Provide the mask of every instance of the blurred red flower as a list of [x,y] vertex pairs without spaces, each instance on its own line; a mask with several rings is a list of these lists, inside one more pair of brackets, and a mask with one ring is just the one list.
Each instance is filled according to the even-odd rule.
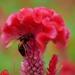
[[56,66],[58,62],[58,58],[57,55],[53,55],[53,56],[49,63],[49,67],[48,70],[47,75],[56,75]]
[[66,27],[64,22],[60,15],[55,12],[54,10],[45,8],[43,7],[39,7],[37,8],[33,8],[35,9],[29,8],[24,8],[19,11],[19,12],[11,14],[5,24],[2,29],[2,33],[1,37],[4,43],[7,45],[10,41],[14,39],[18,39],[24,35],[25,36],[30,35],[28,34],[32,34],[34,37],[37,43],[38,47],[40,47],[42,53],[44,51],[45,47],[49,40],[54,42],[58,47],[64,47],[66,44],[66,42],[69,36],[69,31]]
[[6,69],[4,70],[0,73],[0,75],[9,75],[9,73]]
[[75,64],[74,64],[71,62],[66,60],[62,62],[62,66],[61,73],[60,75],[75,75]]

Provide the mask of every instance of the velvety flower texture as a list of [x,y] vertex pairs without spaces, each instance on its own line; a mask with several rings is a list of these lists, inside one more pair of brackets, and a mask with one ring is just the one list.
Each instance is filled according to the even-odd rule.
[[64,21],[63,20],[60,15],[53,10],[52,9],[48,9],[43,7],[40,7],[36,8],[32,8],[34,9],[30,8],[24,8],[22,9],[18,12],[11,14],[8,18],[3,28],[2,29],[2,33],[1,37],[5,44],[6,46],[11,40],[15,39],[19,39],[19,38],[24,35],[27,36],[29,34],[33,34],[34,37],[37,43],[37,45],[41,50],[41,52],[43,52],[45,48],[47,43],[49,42],[47,41],[52,41],[60,48],[64,47],[66,46],[66,42],[69,36],[69,31],[65,25]]
[[5,44],[6,45],[12,40],[17,39],[15,40],[19,40],[20,43],[19,44],[18,49],[21,54],[24,58],[24,60],[21,65],[21,75],[56,75],[56,66],[58,59],[58,58],[55,54],[52,58],[50,62],[49,67],[47,70],[44,68],[44,63],[42,59],[43,52],[45,51],[46,45],[49,42],[47,41],[51,41],[57,45],[57,47],[61,48],[61,49],[65,47],[69,36],[69,31],[60,15],[55,12],[54,10],[45,8],[43,7],[40,7],[36,8],[24,8],[22,9],[18,12],[11,14],[8,18],[3,28],[2,29],[2,33],[1,38]]

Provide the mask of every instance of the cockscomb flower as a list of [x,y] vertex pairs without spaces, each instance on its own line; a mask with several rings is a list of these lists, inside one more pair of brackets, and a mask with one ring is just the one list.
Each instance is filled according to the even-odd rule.
[[4,69],[6,70],[3,70],[0,74],[1,75],[9,75],[9,74],[8,70]]
[[[48,42],[48,41],[52,41],[54,43],[59,47],[62,48],[66,46],[66,43],[68,39],[69,35],[69,31],[60,15],[53,10],[52,9],[48,9],[43,7],[39,7],[37,8],[24,8],[22,9],[18,12],[11,14],[8,18],[5,24],[2,29],[2,33],[1,38],[2,39],[4,44],[6,45],[9,44],[10,41],[15,39],[20,41],[19,42],[18,49],[21,54],[24,58],[24,60],[21,65],[21,75],[45,75],[44,63],[42,59],[42,55],[45,50],[46,46]],[[57,58],[58,57],[54,56],[51,61],[52,65],[48,65],[52,68],[51,69],[49,68],[48,70],[49,74],[47,75],[52,75],[51,73],[54,73],[54,75],[55,75],[55,70],[54,68],[55,68],[57,60]],[[54,62],[54,66],[53,65]],[[53,72],[52,71],[53,69]]]
[[2,29],[2,35],[1,37],[5,44],[7,45],[11,40],[15,39],[19,39],[21,37],[26,37],[30,34],[32,34],[35,39],[35,40],[37,43],[38,47],[40,47],[42,52],[42,50],[44,50],[46,45],[48,41],[52,41],[57,45],[60,47],[60,46],[63,47],[66,45],[66,42],[69,36],[69,31],[67,27],[66,27],[64,22],[60,15],[53,10],[52,9],[48,9],[43,7],[39,7],[37,8],[33,8],[35,9],[29,8],[24,8],[22,9],[18,12],[11,14],[8,18],[3,28]]
[[61,75],[75,75],[75,64],[69,61],[65,60],[62,62],[62,68],[60,74]]

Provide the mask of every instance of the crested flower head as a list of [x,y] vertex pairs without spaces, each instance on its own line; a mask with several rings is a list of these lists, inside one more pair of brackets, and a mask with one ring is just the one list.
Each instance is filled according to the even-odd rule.
[[66,41],[67,41],[69,35],[69,31],[68,31],[67,27],[66,27],[64,22],[60,15],[55,12],[54,10],[45,8],[43,7],[40,7],[36,8],[32,8],[34,9],[30,8],[24,8],[22,9],[18,12],[11,14],[8,18],[5,24],[2,29],[2,33],[1,37],[5,44],[7,45],[10,41],[14,39],[19,39],[19,38],[23,39],[20,37],[27,38],[25,37],[29,38],[28,41],[29,39],[34,37],[35,41],[36,41],[37,45],[41,50],[42,51],[44,51],[45,48],[47,43],[49,42],[47,41],[53,41],[56,45],[60,47],[64,47],[66,45]]
[[62,62],[62,68],[60,74],[61,75],[75,75],[75,64],[69,61],[65,60]]

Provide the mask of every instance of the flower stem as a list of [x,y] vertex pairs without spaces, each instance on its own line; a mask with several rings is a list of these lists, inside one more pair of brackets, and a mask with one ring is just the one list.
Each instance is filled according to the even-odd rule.
[[[44,71],[45,73],[44,68],[44,63],[43,63],[41,55],[39,49],[34,48],[37,46],[35,46],[33,47],[34,44],[31,44],[30,49],[28,47],[28,50],[26,50],[24,60],[21,64],[21,75],[44,75],[45,74]],[[29,45],[29,44],[28,43],[28,45]]]

